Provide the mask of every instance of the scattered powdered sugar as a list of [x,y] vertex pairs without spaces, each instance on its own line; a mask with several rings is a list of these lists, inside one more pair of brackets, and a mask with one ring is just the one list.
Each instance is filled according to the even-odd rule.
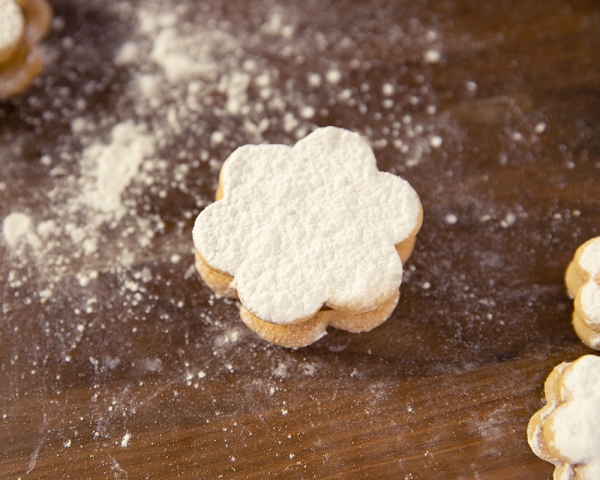
[[353,132],[333,127],[316,130],[292,147],[277,145],[239,147],[229,158],[222,171],[223,199],[206,208],[198,217],[193,232],[195,246],[209,265],[234,277],[233,283],[244,306],[260,318],[277,323],[286,324],[314,313],[325,303],[356,311],[364,311],[377,307],[377,302],[398,289],[402,278],[402,264],[394,246],[407,238],[419,226],[420,202],[415,192],[405,180],[377,169],[372,149],[363,138]]
[[438,148],[442,146],[443,141],[442,137],[438,136],[433,136],[431,137],[430,137],[429,141],[432,148]]
[[515,224],[517,217],[514,213],[510,212],[505,215],[504,219],[500,221],[500,226],[504,228],[507,228]]
[[425,52],[424,59],[429,63],[437,63],[441,60],[441,55],[439,51],[435,50],[432,49]]
[[216,337],[215,340],[214,345],[218,348],[235,344],[239,340],[242,335],[242,331],[238,328],[234,328],[224,332]]
[[[238,44],[233,37],[226,33],[218,30],[202,30],[187,36],[181,34],[179,29],[169,27],[158,31],[150,55],[150,59],[160,66],[169,82],[176,83],[192,78],[197,78],[214,81],[218,78],[219,70],[215,54],[221,55],[230,53],[236,48]],[[150,34],[155,34],[151,29]]]
[[35,233],[33,227],[33,222],[30,216],[19,212],[14,212],[5,218],[3,222],[3,236],[6,243],[11,249],[15,250],[28,244],[34,248],[39,248],[40,244],[40,240]]
[[[72,99],[76,108],[70,119],[71,137],[59,137],[54,148],[42,155],[41,164],[48,166],[52,184],[46,208],[34,211],[27,226],[28,234],[4,235],[8,248],[32,252],[31,256],[20,256],[17,263],[24,266],[34,264],[43,282],[58,282],[66,273],[75,275],[87,286],[100,261],[104,269],[125,268],[164,231],[165,223],[159,212],[139,214],[149,209],[148,197],[161,202],[174,192],[190,197],[188,216],[209,200],[187,181],[190,171],[210,167],[213,177],[205,180],[214,186],[218,171],[226,153],[245,143],[261,143],[283,132],[279,140],[290,143],[307,135],[318,122],[327,122],[328,108],[349,108],[373,115],[374,120],[363,133],[376,150],[391,146],[407,157],[406,164],[413,169],[431,149],[440,147],[443,141],[435,122],[418,122],[414,116],[394,114],[406,105],[421,105],[429,112],[435,112],[435,95],[421,79],[413,88],[402,84],[401,77],[389,77],[378,92],[392,103],[379,112],[373,107],[371,86],[364,82],[358,92],[343,86],[347,72],[370,68],[367,59],[356,58],[347,64],[327,60],[328,45],[338,43],[337,49],[347,50],[351,45],[346,39],[328,39],[309,30],[297,31],[298,17],[283,9],[272,9],[265,19],[259,36],[251,29],[235,28],[215,15],[208,6],[195,10],[183,3],[171,9],[159,2],[148,2],[132,11],[134,29],[115,50],[113,64],[130,72],[120,102],[123,114],[107,115],[99,122],[83,98]],[[321,56],[303,78],[289,77],[277,64],[254,52],[261,49],[298,62],[318,51]],[[441,39],[438,34],[413,21],[408,32],[415,38],[420,36],[423,49]],[[415,48],[407,34],[395,30],[389,34],[396,47]],[[105,249],[108,241],[113,242],[112,252]],[[91,270],[85,258],[95,259]],[[70,42],[62,43],[63,48],[71,49]],[[180,138],[187,138],[182,150]]]
[[[42,281],[57,282],[68,272],[77,276],[83,286],[87,286],[90,278],[94,278],[97,272],[81,263],[72,261],[87,256],[109,259],[105,267],[119,264],[126,267],[132,260],[130,251],[123,249],[116,256],[111,252],[99,253],[99,247],[106,239],[103,229],[105,225],[115,228],[119,224],[129,229],[127,235],[137,231],[138,244],[143,247],[147,245],[161,225],[161,220],[135,218],[134,202],[123,202],[123,195],[135,178],[139,182],[150,179],[146,172],[140,170],[143,163],[151,170],[156,141],[154,137],[146,132],[144,125],[137,125],[130,121],[124,121],[113,126],[108,142],[94,140],[81,153],[79,163],[79,175],[64,176],[60,166],[55,166],[49,175],[57,177],[54,187],[48,194],[51,208],[40,213],[47,218],[37,218],[17,212],[12,213],[3,220],[3,236],[6,243],[19,258],[12,265],[26,265],[33,261],[37,267]],[[128,226],[120,222],[125,216]],[[81,129],[87,131],[87,125]]]
[[458,218],[455,214],[451,213],[450,213],[446,215],[444,219],[447,224],[452,225],[456,224],[458,222]]
[[131,435],[130,433],[126,433],[122,438],[121,443],[121,447],[124,448],[128,447],[131,439]]
[[285,378],[287,374],[289,366],[285,363],[283,362],[279,362],[278,364],[272,371],[273,376],[279,378]]
[[[135,126],[131,120],[116,125],[111,131],[111,140],[110,144],[95,143],[86,148],[83,152],[81,162],[83,177],[80,201],[92,209],[100,212],[109,213],[117,220],[123,217],[126,212],[121,200],[122,193],[138,172],[140,166],[145,159],[151,158],[155,151],[155,140],[153,136],[146,133],[143,126]],[[94,185],[89,185],[89,178],[95,178]]]

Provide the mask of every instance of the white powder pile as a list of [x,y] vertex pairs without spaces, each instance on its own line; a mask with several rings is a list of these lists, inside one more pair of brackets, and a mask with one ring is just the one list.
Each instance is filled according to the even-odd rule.
[[25,23],[23,13],[19,5],[12,0],[0,0],[0,63],[8,58],[23,35]]
[[388,297],[398,290],[402,276],[402,265],[394,245],[408,237],[418,225],[421,206],[416,193],[405,180],[377,169],[372,149],[362,137],[350,131],[331,127],[316,130],[294,146],[277,145],[240,147],[230,156],[222,171],[224,198],[205,209],[198,217],[193,232],[195,246],[210,265],[235,277],[233,283],[244,306],[260,318],[277,323],[286,324],[314,313],[326,302],[353,311],[366,311],[376,307],[379,299]]
[[88,285],[90,280],[97,277],[97,270],[72,260],[88,256],[107,259],[105,266],[109,268],[115,265],[127,266],[133,260],[130,252],[123,248],[115,255],[113,251],[99,251],[98,247],[106,241],[102,229],[104,225],[117,226],[125,216],[128,224],[135,222],[126,232],[127,237],[134,235],[140,246],[146,246],[161,222],[144,219],[134,219],[129,209],[137,203],[124,204],[122,197],[135,178],[145,179],[140,169],[144,162],[150,165],[155,151],[155,138],[147,133],[143,125],[135,125],[131,120],[114,125],[108,143],[96,140],[81,152],[79,175],[57,180],[54,189],[48,194],[52,201],[46,214],[49,218],[39,220],[35,225],[33,217],[17,212],[12,213],[3,220],[3,237],[6,244],[19,259],[13,263],[26,266],[28,258],[35,263],[44,282],[57,282],[66,274],[76,275],[82,285]]
[[188,36],[180,34],[177,28],[164,28],[157,33],[150,55],[150,59],[160,66],[169,82],[175,83],[192,78],[199,78],[214,81],[218,78],[219,71],[218,62],[213,55],[217,53],[221,55],[230,53],[238,45],[233,37],[226,33],[218,30],[202,30]]
[[[110,144],[95,143],[84,150],[81,162],[83,172],[88,174],[82,184],[82,189],[80,201],[94,210],[112,214],[118,221],[126,212],[121,200],[123,192],[138,172],[140,166],[145,159],[152,158],[155,152],[155,141],[154,137],[146,133],[143,126],[136,126],[131,120],[116,125],[113,129],[111,135],[111,140]],[[95,182],[91,186],[88,178],[95,178]]]
[[590,480],[600,478],[600,358],[592,355],[587,355],[574,362],[564,370],[560,392],[560,406],[554,410],[548,420],[552,434],[552,446],[573,465],[577,465],[577,470],[581,479]]
[[26,245],[30,245],[34,248],[40,248],[40,241],[34,231],[32,219],[27,215],[19,212],[15,212],[4,218],[2,231],[4,239],[7,244],[11,249],[16,250]]

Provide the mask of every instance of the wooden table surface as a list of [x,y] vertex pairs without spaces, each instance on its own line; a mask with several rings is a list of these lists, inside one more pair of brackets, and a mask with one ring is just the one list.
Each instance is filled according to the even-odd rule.
[[[550,479],[554,467],[534,456],[526,442],[526,422],[543,404],[543,382],[555,365],[594,352],[580,343],[570,324],[572,308],[562,277],[577,246],[600,233],[600,7],[594,0],[468,1],[232,1],[128,3],[57,0],[53,5],[58,19],[45,43],[46,70],[25,94],[0,104],[0,219],[20,211],[33,222],[29,233],[10,244],[5,222],[0,272],[3,311],[0,316],[0,478],[235,478]],[[365,134],[373,144],[380,169],[400,174],[414,186],[424,206],[424,223],[402,285],[400,302],[391,319],[370,333],[352,334],[334,330],[310,347],[292,350],[271,346],[243,327],[234,302],[214,298],[193,270],[191,231],[195,216],[213,197],[220,163],[239,145],[263,141],[292,144],[314,126],[338,125]],[[124,122],[143,126],[156,145],[122,186],[119,215],[81,200],[100,173],[88,169],[109,146],[111,128]],[[156,57],[157,39],[168,31],[196,41],[196,57],[214,70],[179,79]],[[160,86],[144,99],[135,86],[149,79]],[[47,242],[39,225],[52,218],[53,244]],[[87,234],[98,246],[80,254]],[[198,91],[200,108],[183,98]]]

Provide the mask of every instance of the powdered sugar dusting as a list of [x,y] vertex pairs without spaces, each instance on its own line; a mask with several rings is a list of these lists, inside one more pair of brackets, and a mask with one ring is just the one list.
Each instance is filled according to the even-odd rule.
[[[217,52],[221,55],[231,52],[238,44],[233,37],[226,33],[218,30],[205,30],[189,36],[181,35],[177,29],[168,27],[159,30],[154,41],[150,57],[153,61],[161,67],[168,81],[174,83],[193,78],[201,78],[207,80],[216,81],[219,71],[218,64],[214,56]],[[148,33],[155,34],[151,29]]]
[[199,216],[194,227],[194,245],[210,265],[235,277],[234,285],[244,306],[260,318],[284,324],[312,314],[326,302],[362,312],[374,308],[380,298],[388,296],[400,286],[403,266],[393,245],[405,240],[418,225],[420,205],[417,195],[407,182],[388,173],[378,172],[371,148],[359,135],[342,129],[329,127],[316,130],[292,148],[281,145],[240,147],[230,156],[222,171],[224,199],[206,208]]

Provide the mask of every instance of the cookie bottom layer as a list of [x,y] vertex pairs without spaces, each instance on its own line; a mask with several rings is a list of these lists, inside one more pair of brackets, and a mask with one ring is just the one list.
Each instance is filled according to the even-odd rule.
[[236,290],[231,285],[233,277],[219,272],[211,268],[204,260],[198,251],[195,249],[195,266],[202,279],[211,290],[220,297],[238,298]]
[[356,313],[341,312],[334,310],[321,310],[309,319],[301,323],[282,325],[273,324],[260,319],[252,314],[244,307],[240,306],[240,317],[247,326],[262,338],[276,345],[291,348],[298,348],[310,345],[325,335],[328,326],[355,333],[370,331],[385,322],[391,315],[399,300],[399,290],[395,295],[385,301],[377,308],[368,312]]
[[33,47],[23,40],[18,48],[9,60],[0,65],[0,100],[17,94],[24,90],[30,83],[41,71],[43,66],[42,55],[37,47]]
[[589,347],[596,350],[600,350],[600,333],[589,326],[585,321],[579,314],[577,308],[573,313],[572,319],[572,323],[575,331],[578,336],[583,343]]
[[[240,306],[240,316],[246,325],[262,338],[270,342],[284,347],[297,348],[309,345],[324,336],[328,326],[356,333],[369,331],[380,325],[390,317],[399,300],[399,290],[391,296],[381,301],[375,309],[365,312],[345,312],[324,308],[308,319],[287,325],[278,325],[262,320],[251,313],[244,307]],[[217,295],[232,298],[237,298],[237,292],[231,285],[233,277],[212,269],[205,261],[196,249],[195,256],[195,266],[202,279]],[[407,247],[411,250],[414,243],[414,238]]]

